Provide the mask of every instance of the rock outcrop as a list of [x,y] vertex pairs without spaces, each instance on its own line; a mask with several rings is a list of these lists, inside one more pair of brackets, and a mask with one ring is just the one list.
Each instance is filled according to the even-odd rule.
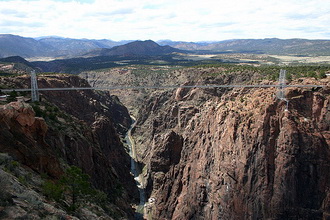
[[0,148],[1,152],[5,152],[15,157],[15,159],[35,170],[41,173],[46,173],[54,177],[59,177],[63,172],[58,159],[55,155],[50,145],[45,142],[45,138],[48,128],[48,127],[43,118],[35,117],[35,114],[31,106],[23,102],[12,102],[0,109],[0,129],[1,133],[0,138]]
[[330,178],[330,131],[330,117],[329,80],[315,82],[310,79],[300,80],[299,84],[323,84],[329,86],[319,89],[287,88],[286,95],[289,101],[289,108],[286,112],[286,102],[276,98],[276,88],[259,89],[238,89],[217,91],[213,90],[192,89],[185,91],[179,90],[171,92],[156,92],[152,94],[142,110],[134,134],[141,161],[146,164],[148,171],[146,177],[147,191],[153,199],[148,215],[155,219],[326,219],[330,218],[329,200]]

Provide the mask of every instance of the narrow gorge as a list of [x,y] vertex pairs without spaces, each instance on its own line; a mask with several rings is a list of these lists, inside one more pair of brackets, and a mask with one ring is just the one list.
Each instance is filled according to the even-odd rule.
[[134,179],[138,188],[139,194],[139,204],[134,207],[135,209],[135,219],[143,219],[144,213],[144,207],[146,203],[146,199],[144,182],[143,177],[141,166],[138,162],[136,152],[134,140],[132,137],[131,133],[134,128],[136,124],[136,120],[132,115],[131,117],[132,121],[132,125],[131,126],[127,132],[125,137],[125,141],[129,149],[129,154],[131,158],[131,173],[134,177]]
[[[290,84],[323,84],[325,88],[286,88],[285,95],[289,101],[287,110],[287,103],[277,98],[277,88],[251,88],[219,89],[181,88],[173,90],[132,91],[128,96],[118,91],[119,98],[131,109],[139,109],[135,114],[137,121],[132,134],[134,138],[138,161],[144,165],[144,171],[147,197],[151,203],[146,203],[147,210],[145,219],[319,219],[328,219],[330,215],[329,191],[330,167],[329,153],[330,133],[329,78],[318,80],[310,78],[298,78]],[[278,83],[262,78],[259,71],[229,71],[225,67],[174,69],[169,76],[163,74],[159,81],[154,79],[154,83],[190,85],[199,84],[274,84]],[[94,78],[87,73],[83,74],[94,85],[114,82],[107,75],[117,74],[115,69],[113,72],[99,72],[99,78]],[[120,75],[129,79],[133,82],[143,82],[145,78],[139,79],[132,69]]]
[[[317,79],[309,77],[291,77],[287,82],[292,85],[324,85],[319,88],[306,88],[286,87],[285,94],[288,104],[275,95],[279,92],[275,87],[263,88],[205,88],[143,89],[100,91],[87,90],[77,91],[53,91],[41,92],[41,101],[36,103],[25,102],[23,93],[23,101],[3,102],[0,109],[0,155],[1,179],[0,184],[6,191],[1,193],[0,218],[16,219],[131,219],[165,220],[212,219],[330,219],[330,78]],[[272,76],[263,75],[263,70],[256,68],[239,68],[228,65],[216,66],[211,65],[187,68],[134,66],[96,71],[83,72],[79,75],[38,75],[39,88],[107,86],[131,84],[136,85],[193,85],[256,84],[272,85],[277,83]],[[67,167],[76,166],[89,176],[92,187],[107,195],[104,202],[88,200],[91,196],[81,197],[81,203],[72,209],[66,205],[74,200],[67,192],[58,201],[48,197],[44,190],[44,183],[48,181],[55,184],[59,183]],[[23,75],[12,77],[0,77],[0,85],[13,88],[29,87],[29,77]]]

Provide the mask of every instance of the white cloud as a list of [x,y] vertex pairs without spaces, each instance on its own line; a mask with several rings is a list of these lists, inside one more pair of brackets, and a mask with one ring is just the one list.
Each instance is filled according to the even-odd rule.
[[329,14],[330,4],[323,0],[279,0],[275,1],[247,0],[163,0],[156,1],[146,0],[98,0],[86,2],[80,1],[36,0],[32,1],[14,0],[1,1],[0,18],[0,31],[25,36],[38,37],[36,36],[55,35],[76,38],[104,38],[116,40],[133,39],[151,39],[155,40],[166,39],[191,41],[218,40],[237,38],[263,38],[268,37],[291,38],[330,38],[329,28],[330,18]]

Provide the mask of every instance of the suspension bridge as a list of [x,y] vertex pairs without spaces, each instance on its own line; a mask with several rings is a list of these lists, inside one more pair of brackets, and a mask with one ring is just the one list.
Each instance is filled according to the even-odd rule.
[[285,88],[291,87],[310,88],[321,88],[325,86],[323,85],[286,85],[286,70],[280,70],[279,84],[261,84],[249,85],[239,84],[235,85],[231,84],[227,85],[219,85],[215,84],[203,85],[154,85],[148,86],[150,85],[136,86],[117,86],[95,87],[75,87],[53,88],[38,88],[37,79],[35,71],[31,71],[31,88],[19,88],[1,89],[0,91],[5,93],[15,91],[19,92],[26,91],[31,91],[31,97],[32,101],[39,101],[39,91],[61,91],[84,90],[129,90],[152,89],[167,89],[190,88],[272,88],[274,87],[278,89],[277,97],[282,100],[287,101],[285,97]]

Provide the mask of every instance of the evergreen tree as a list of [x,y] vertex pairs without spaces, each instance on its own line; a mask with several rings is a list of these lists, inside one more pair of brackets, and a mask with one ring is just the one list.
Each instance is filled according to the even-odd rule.
[[85,200],[88,196],[92,195],[94,191],[91,187],[89,181],[89,177],[88,175],[83,173],[81,169],[75,166],[70,166],[66,171],[64,175],[61,179],[60,182],[65,186],[65,190],[67,194],[71,197],[71,204],[69,208],[73,210],[74,210],[78,207],[79,203]]

